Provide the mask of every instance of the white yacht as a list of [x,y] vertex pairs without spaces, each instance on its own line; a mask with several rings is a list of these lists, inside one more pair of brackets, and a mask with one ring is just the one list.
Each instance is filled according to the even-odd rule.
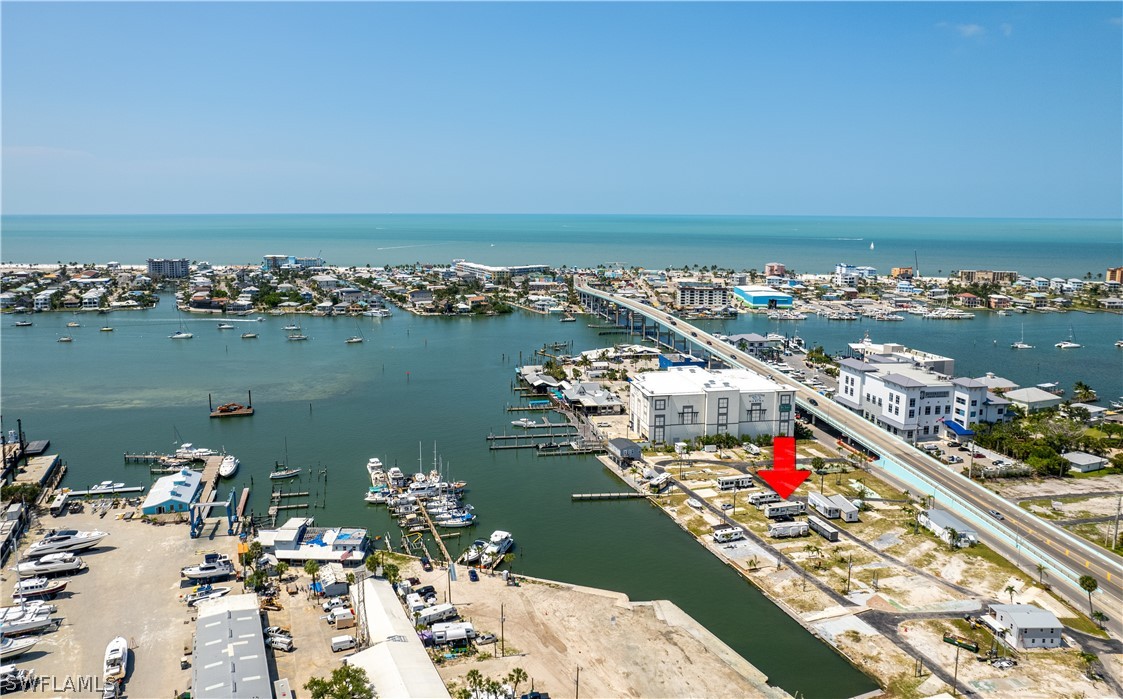
[[531,419],[527,418],[523,418],[518,420],[512,421],[512,425],[519,427],[528,428],[533,427],[539,423]]
[[1071,349],[1082,348],[1081,344],[1075,342],[1074,338],[1074,334],[1070,326],[1070,335],[1068,339],[1055,344],[1055,347],[1059,349]]
[[383,463],[378,457],[371,457],[366,464],[366,469],[370,478],[372,485],[381,485],[386,483],[386,476]]
[[208,456],[217,455],[214,450],[206,448],[195,448],[192,443],[184,443],[181,444],[175,453],[175,457],[201,461]]
[[128,656],[128,642],[124,637],[118,636],[111,640],[107,646],[104,659],[103,676],[105,680],[118,680],[124,677],[126,673]]
[[58,338],[56,342],[65,343],[73,342],[73,337],[69,335],[63,335]]
[[217,327],[218,330],[225,330],[234,329],[234,325],[227,323],[219,323]]
[[169,335],[170,340],[171,339],[177,340],[182,339],[189,339],[193,338],[193,333],[181,330]]
[[495,530],[489,539],[480,556],[480,564],[485,567],[492,567],[496,565],[509,550],[513,547],[514,543],[510,533],[502,530]]
[[82,531],[71,529],[52,530],[42,539],[32,544],[26,553],[28,557],[35,558],[49,554],[70,551],[78,551],[96,547],[109,533],[98,531]]
[[250,332],[245,332],[247,333],[242,333],[241,338],[244,339],[255,339],[258,337],[258,333]]
[[461,559],[465,564],[470,564],[478,562],[484,550],[488,544],[488,541],[483,539],[477,539],[465,551],[462,555]]
[[226,555],[214,553],[205,554],[203,563],[181,569],[181,576],[189,579],[198,580],[214,579],[232,575],[235,571],[233,564]]
[[224,478],[229,478],[233,476],[238,469],[240,462],[235,456],[227,454],[223,458],[218,470],[218,475]]
[[20,578],[29,578],[77,572],[86,566],[81,558],[69,552],[59,552],[45,555],[36,560],[20,563],[13,569]]

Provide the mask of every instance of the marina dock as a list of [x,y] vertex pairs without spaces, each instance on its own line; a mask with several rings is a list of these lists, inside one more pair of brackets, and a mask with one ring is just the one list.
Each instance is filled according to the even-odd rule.
[[571,495],[571,500],[576,501],[607,500],[634,499],[647,498],[647,495],[639,492],[631,491],[633,492],[592,493],[575,493]]
[[243,405],[238,403],[225,403],[214,408],[211,395],[208,393],[208,406],[210,410],[210,418],[219,418],[243,416],[251,416],[255,413],[252,403],[252,393],[248,391],[247,405]]
[[141,493],[146,490],[146,486],[125,486],[116,488],[93,488],[86,490],[68,490],[67,494],[72,497],[81,496],[115,495],[122,494]]
[[201,481],[203,484],[203,490],[198,502],[205,503],[212,501],[217,487],[218,477],[218,470],[224,457],[221,455],[213,455],[206,457],[203,468]]

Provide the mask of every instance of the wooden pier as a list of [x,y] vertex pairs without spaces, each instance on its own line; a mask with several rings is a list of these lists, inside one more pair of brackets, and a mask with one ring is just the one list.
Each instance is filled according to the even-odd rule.
[[507,406],[507,412],[528,412],[549,411],[554,409],[553,404],[545,404],[547,405],[533,406]]
[[538,450],[538,456],[570,456],[577,455],[598,454],[603,453],[607,450],[601,446],[584,446],[586,447],[575,448],[571,447],[567,449],[543,450]]
[[567,440],[578,433],[574,430],[568,430],[562,433],[536,434],[500,435],[489,434],[486,438],[487,441],[504,441],[525,439],[530,440],[540,438],[547,438],[551,439],[556,438]]
[[243,489],[238,502],[236,514],[239,519],[244,518],[250,495],[250,488],[247,487]]
[[138,453],[136,454],[124,453],[123,458],[125,463],[148,463],[157,462],[169,458],[174,458],[170,455],[150,452],[148,453]]
[[571,495],[571,499],[575,501],[608,500],[631,499],[647,498],[648,496],[642,493],[632,491],[630,492],[594,493],[575,493]]
[[217,487],[218,477],[218,470],[224,457],[223,455],[213,455],[206,457],[203,468],[201,481],[203,485],[203,490],[198,502],[206,503],[212,501]]
[[438,531],[427,510],[421,506],[420,511],[424,520],[428,526],[441,551],[443,558],[447,563],[451,564],[452,560],[444,544],[443,539]]

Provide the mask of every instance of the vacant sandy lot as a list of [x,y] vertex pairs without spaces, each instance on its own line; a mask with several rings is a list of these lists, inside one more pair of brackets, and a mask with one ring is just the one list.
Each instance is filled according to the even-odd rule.
[[[631,602],[623,594],[521,578],[520,586],[509,586],[498,576],[482,576],[478,582],[470,582],[465,568],[458,567],[458,580],[452,584],[452,599],[464,619],[472,621],[478,632],[502,633],[506,657],[499,657],[501,644],[481,646],[481,656],[442,663],[438,668],[444,680],[464,685],[464,676],[473,668],[487,677],[500,678],[517,666],[525,670],[537,690],[556,696],[570,696],[577,686],[577,672],[580,667],[580,695],[592,697],[681,697],[694,696],[787,697],[782,690],[767,686],[763,675],[670,602]],[[439,569],[428,574],[417,570],[409,572],[441,591],[448,589],[447,572]],[[500,624],[501,607],[506,622]]]

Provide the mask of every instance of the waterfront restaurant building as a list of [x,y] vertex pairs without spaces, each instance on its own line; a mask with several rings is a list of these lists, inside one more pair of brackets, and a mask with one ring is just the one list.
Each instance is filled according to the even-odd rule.
[[641,439],[668,444],[708,435],[727,434],[743,438],[763,435],[788,436],[793,434],[794,391],[756,373],[744,369],[710,370],[689,366],[671,368],[665,371],[641,373],[634,378],[630,386],[630,427]]

